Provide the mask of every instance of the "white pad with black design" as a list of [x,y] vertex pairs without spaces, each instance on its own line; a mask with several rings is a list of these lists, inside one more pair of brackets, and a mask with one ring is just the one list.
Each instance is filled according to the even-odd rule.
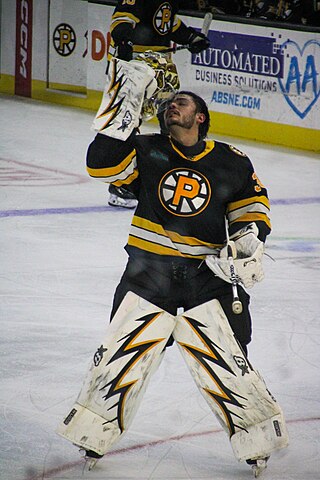
[[92,125],[92,129],[99,133],[124,141],[129,137],[133,130],[139,126],[141,109],[145,98],[149,98],[153,93],[157,87],[157,83],[154,70],[143,61],[137,61],[133,60],[129,62],[119,59],[113,58],[110,63],[107,76],[107,80],[100,107]]
[[252,458],[266,457],[273,451],[288,446],[288,436],[282,412],[280,406],[270,393],[258,372],[253,369],[235,338],[231,328],[220,304],[217,300],[213,300],[185,312],[177,318],[177,323],[173,335],[199,388],[207,402],[230,437],[233,450],[236,457],[240,461]]
[[174,328],[176,318],[133,293],[129,292],[124,298],[113,319],[109,326],[107,336],[95,353],[83,386],[75,404],[58,428],[57,433],[77,445],[87,450],[92,450],[103,455],[128,427],[132,419],[151,376],[160,363],[165,346]]

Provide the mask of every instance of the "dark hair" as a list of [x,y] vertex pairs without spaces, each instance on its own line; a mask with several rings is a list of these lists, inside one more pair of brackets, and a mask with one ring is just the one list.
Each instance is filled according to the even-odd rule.
[[207,105],[206,103],[201,97],[194,93],[190,91],[185,91],[181,90],[181,91],[176,92],[173,97],[180,94],[188,95],[188,96],[192,97],[194,102],[196,106],[196,112],[199,113],[203,113],[205,116],[205,120],[203,123],[199,124],[199,135],[200,139],[204,139],[207,135],[210,125],[210,117]]

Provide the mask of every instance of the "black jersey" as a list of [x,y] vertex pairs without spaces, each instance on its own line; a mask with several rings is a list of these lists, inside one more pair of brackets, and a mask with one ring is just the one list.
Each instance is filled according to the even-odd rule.
[[156,255],[203,259],[206,255],[216,253],[223,245],[226,239],[225,224],[225,216],[228,217],[231,234],[249,223],[256,222],[259,228],[260,239],[264,240],[270,231],[269,204],[266,189],[259,180],[248,157],[233,146],[211,140],[201,141],[192,147],[186,147],[175,142],[169,137],[159,134],[141,135],[132,134],[125,142],[99,134],[88,148],[87,163],[88,174],[93,177],[118,186],[124,185],[132,190],[138,199],[138,204],[133,219],[126,249],[129,253],[141,251]]
[[119,1],[113,13],[110,29],[112,39],[111,44],[111,54],[113,55],[114,42],[120,41],[124,39],[132,41],[133,45],[133,49],[136,53],[148,50],[158,51],[169,46],[171,41],[181,44],[187,43],[190,35],[190,31],[177,15],[179,5],[179,1],[147,0],[134,0],[132,1]]

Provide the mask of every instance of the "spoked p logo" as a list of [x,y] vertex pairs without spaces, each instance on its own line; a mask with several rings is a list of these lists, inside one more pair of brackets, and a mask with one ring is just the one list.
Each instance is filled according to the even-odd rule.
[[211,191],[210,184],[206,177],[202,174],[193,170],[185,169],[175,169],[168,172],[160,181],[158,192],[160,200],[165,209],[176,215],[185,217],[197,215],[205,209],[211,197]]
[[163,35],[167,34],[170,30],[171,27],[172,11],[171,3],[167,2],[162,3],[157,10],[154,15],[153,21],[154,27],[158,34]]
[[58,25],[55,29],[53,35],[53,44],[56,51],[59,55],[64,56],[68,56],[74,51],[76,44],[76,36],[75,32],[71,26],[67,24],[63,23]]

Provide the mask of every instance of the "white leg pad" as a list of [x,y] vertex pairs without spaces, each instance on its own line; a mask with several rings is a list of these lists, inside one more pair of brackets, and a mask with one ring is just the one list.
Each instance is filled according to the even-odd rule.
[[117,311],[108,329],[107,337],[95,354],[83,386],[75,404],[58,428],[57,433],[75,444],[103,455],[110,447],[129,426],[131,422],[152,374],[157,368],[163,356],[164,348],[174,328],[175,318],[149,302],[130,292],[125,297]]
[[207,402],[230,437],[236,458],[240,461],[259,456],[267,456],[271,451],[288,446],[288,436],[280,406],[267,389],[265,383],[258,372],[253,369],[235,338],[231,328],[220,304],[217,300],[213,300],[185,312],[177,318],[177,323],[173,335],[179,346],[194,379]]
[[251,459],[264,458],[270,455],[271,452],[284,448],[288,446],[288,436],[284,418],[282,412],[268,419],[263,421],[258,424],[247,427],[247,431],[239,431],[232,436],[230,440],[235,456],[239,461],[243,461],[247,459]]
[[157,87],[154,70],[143,61],[132,61],[128,62],[118,59],[113,59],[111,62],[106,84],[101,103],[91,129],[97,132],[123,141],[127,139],[135,128],[139,126],[141,107],[146,96],[151,96],[154,91]]

